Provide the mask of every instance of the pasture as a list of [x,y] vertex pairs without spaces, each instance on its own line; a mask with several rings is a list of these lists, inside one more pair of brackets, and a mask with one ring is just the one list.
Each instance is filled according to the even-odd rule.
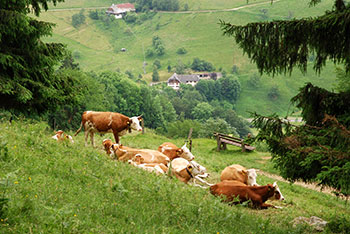
[[[75,143],[64,142],[58,143],[50,137],[55,134],[45,123],[27,120],[14,120],[11,125],[7,122],[0,122],[0,233],[173,233],[310,233],[311,229],[305,226],[292,227],[291,221],[298,216],[317,216],[327,221],[342,219],[349,220],[349,205],[334,196],[318,192],[292,184],[277,182],[286,200],[282,202],[272,202],[283,209],[253,210],[243,205],[229,206],[210,194],[208,190],[186,185],[175,179],[164,176],[157,176],[124,163],[111,160],[102,149],[102,140],[106,138],[114,139],[112,134],[94,136],[98,148],[84,147],[84,133],[74,137]],[[221,170],[230,164],[237,163],[249,168],[254,168],[278,175],[271,162],[269,154],[259,152],[241,153],[239,148],[229,146],[227,151],[216,152],[216,141],[212,139],[194,139],[192,152],[196,157],[196,161],[206,167],[211,176],[209,182],[214,183],[218,181]],[[170,141],[179,146],[183,145],[185,139],[170,139],[155,134],[147,128],[144,135],[133,133],[122,137],[121,142],[126,146],[155,149],[165,141]],[[257,183],[262,184],[271,183],[275,180],[258,174]],[[325,233],[333,233],[328,228]]]

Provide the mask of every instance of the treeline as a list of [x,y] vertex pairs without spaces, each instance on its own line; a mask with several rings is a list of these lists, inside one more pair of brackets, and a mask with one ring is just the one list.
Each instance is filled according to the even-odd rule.
[[250,130],[247,122],[237,116],[234,110],[234,105],[240,93],[240,84],[234,76],[227,76],[216,81],[212,80],[201,80],[197,86],[183,85],[180,90],[176,91],[169,87],[151,87],[141,82],[137,83],[126,74],[118,72],[104,72],[97,74],[93,72],[84,72],[79,69],[79,64],[75,63],[69,52],[54,75],[61,80],[60,92],[56,94],[59,102],[41,113],[21,111],[20,107],[14,109],[8,108],[3,114],[11,115],[21,113],[25,116],[32,118],[38,118],[47,120],[53,129],[75,130],[79,127],[82,113],[87,110],[119,112],[129,116],[143,115],[146,127],[154,129],[159,133],[172,137],[186,137],[190,128],[194,128],[193,137],[210,137],[215,131],[242,136],[246,136]]
[[177,0],[133,0],[130,2],[135,3],[135,5],[136,11],[141,12],[145,12],[151,10],[171,11],[175,11],[179,10],[179,1]]

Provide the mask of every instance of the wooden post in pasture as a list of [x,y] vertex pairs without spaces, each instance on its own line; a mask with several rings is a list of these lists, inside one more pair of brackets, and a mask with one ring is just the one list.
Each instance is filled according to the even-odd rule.
[[221,147],[221,142],[219,134],[216,135],[217,143],[217,151],[220,151]]
[[242,152],[245,152],[246,150],[243,138],[241,141],[241,144]]
[[144,120],[141,121],[142,129],[142,134],[144,134]]
[[190,128],[189,134],[188,135],[187,142],[189,142],[189,149],[191,152],[192,146],[192,138],[191,140],[193,128]]

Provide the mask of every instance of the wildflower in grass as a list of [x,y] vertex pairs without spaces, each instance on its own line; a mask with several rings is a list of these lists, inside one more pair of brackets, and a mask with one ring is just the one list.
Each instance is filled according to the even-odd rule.
[[28,180],[31,181],[32,180],[31,177],[28,177]]
[[28,198],[30,196],[28,194],[24,197]]
[[14,184],[18,184],[20,182],[16,181],[15,180]]
[[78,215],[74,214],[74,218],[75,217]]
[[37,198],[38,197],[35,193],[35,198]]

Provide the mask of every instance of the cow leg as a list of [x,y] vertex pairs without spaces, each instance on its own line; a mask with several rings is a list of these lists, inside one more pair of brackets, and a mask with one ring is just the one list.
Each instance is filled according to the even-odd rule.
[[119,144],[119,139],[118,132],[117,131],[113,131],[113,133],[116,143]]
[[84,130],[85,138],[85,146],[88,146],[88,140],[89,132],[87,129],[85,132]]
[[207,182],[198,176],[195,176],[194,179],[194,181],[197,180],[203,183],[204,184],[209,185],[207,186],[211,186],[215,184],[211,184]]
[[94,142],[94,132],[92,131],[90,132],[91,142],[92,146],[95,147]]

